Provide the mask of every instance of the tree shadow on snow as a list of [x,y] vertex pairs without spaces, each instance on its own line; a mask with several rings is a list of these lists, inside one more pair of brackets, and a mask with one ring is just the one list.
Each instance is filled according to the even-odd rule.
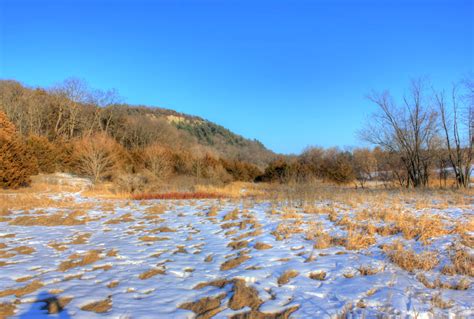
[[36,301],[32,303],[31,307],[24,313],[19,315],[18,319],[29,319],[33,318],[42,319],[50,319],[54,318],[59,319],[72,319],[65,308],[65,303],[67,303],[64,299],[60,299],[56,296],[47,292],[41,292],[36,296]]

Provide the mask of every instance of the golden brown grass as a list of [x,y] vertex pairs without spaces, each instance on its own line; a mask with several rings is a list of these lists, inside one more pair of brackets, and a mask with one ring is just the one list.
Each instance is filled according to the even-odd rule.
[[33,281],[27,285],[19,288],[11,288],[4,290],[0,291],[0,297],[6,297],[4,296],[14,295],[17,297],[21,297],[36,291],[44,286],[45,285],[41,282],[37,280]]
[[442,273],[446,275],[453,275],[457,274],[462,275],[467,275],[473,277],[474,275],[474,256],[465,249],[459,249],[451,254],[451,259],[452,265],[447,265],[442,269]]
[[169,240],[169,237],[163,237],[151,236],[145,235],[140,237],[139,240],[146,242],[153,242],[160,241]]
[[91,250],[81,255],[77,254],[75,254],[71,255],[68,260],[64,261],[59,265],[58,270],[63,272],[73,268],[86,266],[87,265],[94,263],[97,261],[102,259],[101,252],[100,250]]
[[259,184],[243,182],[232,182],[222,187],[218,187],[210,185],[196,185],[193,189],[197,192],[212,193],[218,194],[225,198],[253,197],[261,197],[266,195],[266,192]]
[[358,268],[359,273],[363,276],[367,276],[376,274],[384,270],[384,267],[376,267],[368,265],[363,265]]
[[29,215],[19,216],[10,221],[9,224],[13,225],[22,226],[66,226],[81,225],[85,224],[90,220],[87,215],[84,211],[74,211],[72,212],[68,212],[56,213],[49,215],[43,215],[45,214],[37,215]]
[[81,310],[93,312],[98,313],[105,313],[109,311],[112,307],[112,300],[110,296],[106,299],[90,303],[85,305],[81,307]]
[[12,249],[12,250],[16,251],[19,254],[28,255],[33,253],[36,252],[36,249],[32,247],[26,246],[19,246]]
[[310,272],[309,277],[310,279],[322,281],[325,280],[326,276],[327,276],[326,272],[322,271],[321,271]]
[[256,242],[258,243],[255,243],[254,248],[258,250],[264,250],[271,249],[273,246],[267,243],[260,242]]
[[304,232],[304,230],[301,226],[303,225],[303,221],[299,220],[286,220],[282,222],[281,222],[271,234],[275,236],[275,239],[279,241],[282,240],[289,238],[294,234],[300,233]]
[[350,250],[354,250],[365,249],[374,244],[375,242],[375,238],[367,233],[365,234],[361,232],[355,231],[349,231],[346,240],[345,245],[346,249]]
[[278,285],[283,285],[289,283],[289,281],[299,275],[299,272],[295,270],[287,270],[279,277],[277,281]]
[[238,266],[247,260],[251,258],[250,257],[244,254],[237,257],[226,261],[221,265],[220,270],[222,271],[232,269]]
[[258,291],[254,288],[246,285],[245,281],[241,279],[236,279],[232,281],[234,282],[233,290],[233,294],[230,300],[228,305],[230,309],[235,310],[239,310],[245,307],[248,307],[255,310],[259,308],[259,306],[264,302],[259,298]]
[[230,247],[235,250],[236,250],[248,247],[249,242],[246,240],[243,240],[239,241],[233,241],[228,244],[228,247]]
[[131,222],[135,221],[131,213],[127,213],[115,218],[111,219],[104,223],[107,224],[118,224],[122,223]]
[[471,284],[469,279],[465,278],[465,277],[456,282],[442,281],[439,277],[432,281],[428,280],[428,279],[424,274],[420,273],[416,277],[424,286],[430,289],[444,289],[461,290],[465,290],[469,289]]
[[384,246],[383,249],[388,256],[391,261],[396,264],[401,268],[411,272],[417,269],[423,270],[427,271],[433,269],[439,262],[437,255],[437,253],[430,251],[425,251],[419,254],[410,249],[406,249],[400,241],[398,241],[392,244]]
[[432,295],[431,301],[432,305],[438,308],[445,309],[451,308],[453,306],[453,302],[449,300],[446,300],[442,298],[440,293],[438,293],[433,296]]
[[34,277],[32,276],[23,276],[25,277],[20,277],[15,280],[17,282],[24,282],[28,281]]
[[10,303],[0,303],[0,319],[3,319],[14,315],[15,313],[16,307],[14,304]]
[[111,289],[116,287],[118,286],[120,282],[118,280],[114,280],[107,284],[107,287]]
[[144,280],[148,279],[157,275],[161,275],[165,274],[165,271],[162,269],[157,268],[153,268],[144,272],[139,275],[139,279]]
[[225,298],[226,294],[225,293],[214,297],[205,297],[193,302],[189,302],[181,304],[179,308],[188,310],[192,311],[196,314],[196,318],[208,319],[212,317],[223,310],[220,306],[221,300]]

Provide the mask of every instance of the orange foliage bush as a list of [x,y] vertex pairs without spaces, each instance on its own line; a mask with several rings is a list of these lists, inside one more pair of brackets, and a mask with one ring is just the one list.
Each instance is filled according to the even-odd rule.
[[46,137],[34,135],[30,135],[26,140],[26,145],[31,153],[37,158],[39,172],[44,173],[52,173],[56,171],[57,165],[58,151],[56,148]]
[[30,176],[38,173],[38,171],[36,158],[28,150],[25,144],[17,134],[14,125],[9,121],[4,113],[0,112],[0,187],[5,188],[16,188],[26,186],[30,183]]

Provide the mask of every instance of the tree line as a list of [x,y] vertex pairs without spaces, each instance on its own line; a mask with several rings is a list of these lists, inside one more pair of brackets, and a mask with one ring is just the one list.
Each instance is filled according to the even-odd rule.
[[448,92],[435,90],[425,81],[414,81],[408,94],[398,101],[387,92],[369,94],[368,98],[378,108],[359,135],[361,139],[370,143],[375,148],[359,148],[349,149],[309,147],[297,156],[278,156],[268,151],[259,143],[246,140],[215,124],[167,110],[122,104],[116,91],[92,90],[84,81],[69,79],[49,89],[29,89],[14,81],[0,81],[0,174],[2,188],[28,185],[29,175],[59,171],[69,172],[89,177],[95,182],[112,181],[127,191],[142,191],[157,184],[167,185],[173,182],[189,185],[197,182],[220,184],[236,181],[246,181],[288,183],[305,183],[318,180],[342,184],[352,183],[362,188],[372,181],[388,186],[426,187],[438,180],[440,186],[447,186],[451,176],[456,187],[469,187],[473,154],[474,84],[470,79],[455,84]]
[[[49,89],[33,89],[25,87],[15,81],[0,81],[0,125],[1,135],[0,174],[2,187],[20,187],[28,184],[28,176],[39,173],[69,172],[89,177],[95,182],[112,181],[121,185],[128,191],[135,191],[151,185],[168,184],[173,180],[188,185],[195,183],[225,183],[233,181],[253,181],[261,172],[261,168],[271,155],[256,142],[246,140],[212,123],[169,110],[122,104],[116,90],[104,91],[91,89],[84,81],[72,78]],[[206,140],[213,143],[202,143],[192,129],[206,133]],[[256,162],[249,162],[250,153],[255,153]],[[185,131],[175,124],[188,125]],[[169,118],[180,120],[176,124]],[[215,136],[210,136],[210,129]]]

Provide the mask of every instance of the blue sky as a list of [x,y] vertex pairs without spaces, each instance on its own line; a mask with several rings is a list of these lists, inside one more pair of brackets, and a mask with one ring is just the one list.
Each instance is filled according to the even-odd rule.
[[116,87],[127,103],[160,106],[204,117],[247,137],[258,139],[276,152],[299,153],[306,145],[334,146],[356,146],[361,144],[355,133],[375,107],[364,97],[372,90],[389,89],[396,94],[402,94],[412,78],[427,77],[438,87],[448,87],[452,83],[474,70],[474,1],[409,1],[367,0],[363,1],[233,0],[82,1],[0,0],[0,78],[14,79],[31,86],[50,86],[70,76],[86,79],[91,86],[104,89]]

